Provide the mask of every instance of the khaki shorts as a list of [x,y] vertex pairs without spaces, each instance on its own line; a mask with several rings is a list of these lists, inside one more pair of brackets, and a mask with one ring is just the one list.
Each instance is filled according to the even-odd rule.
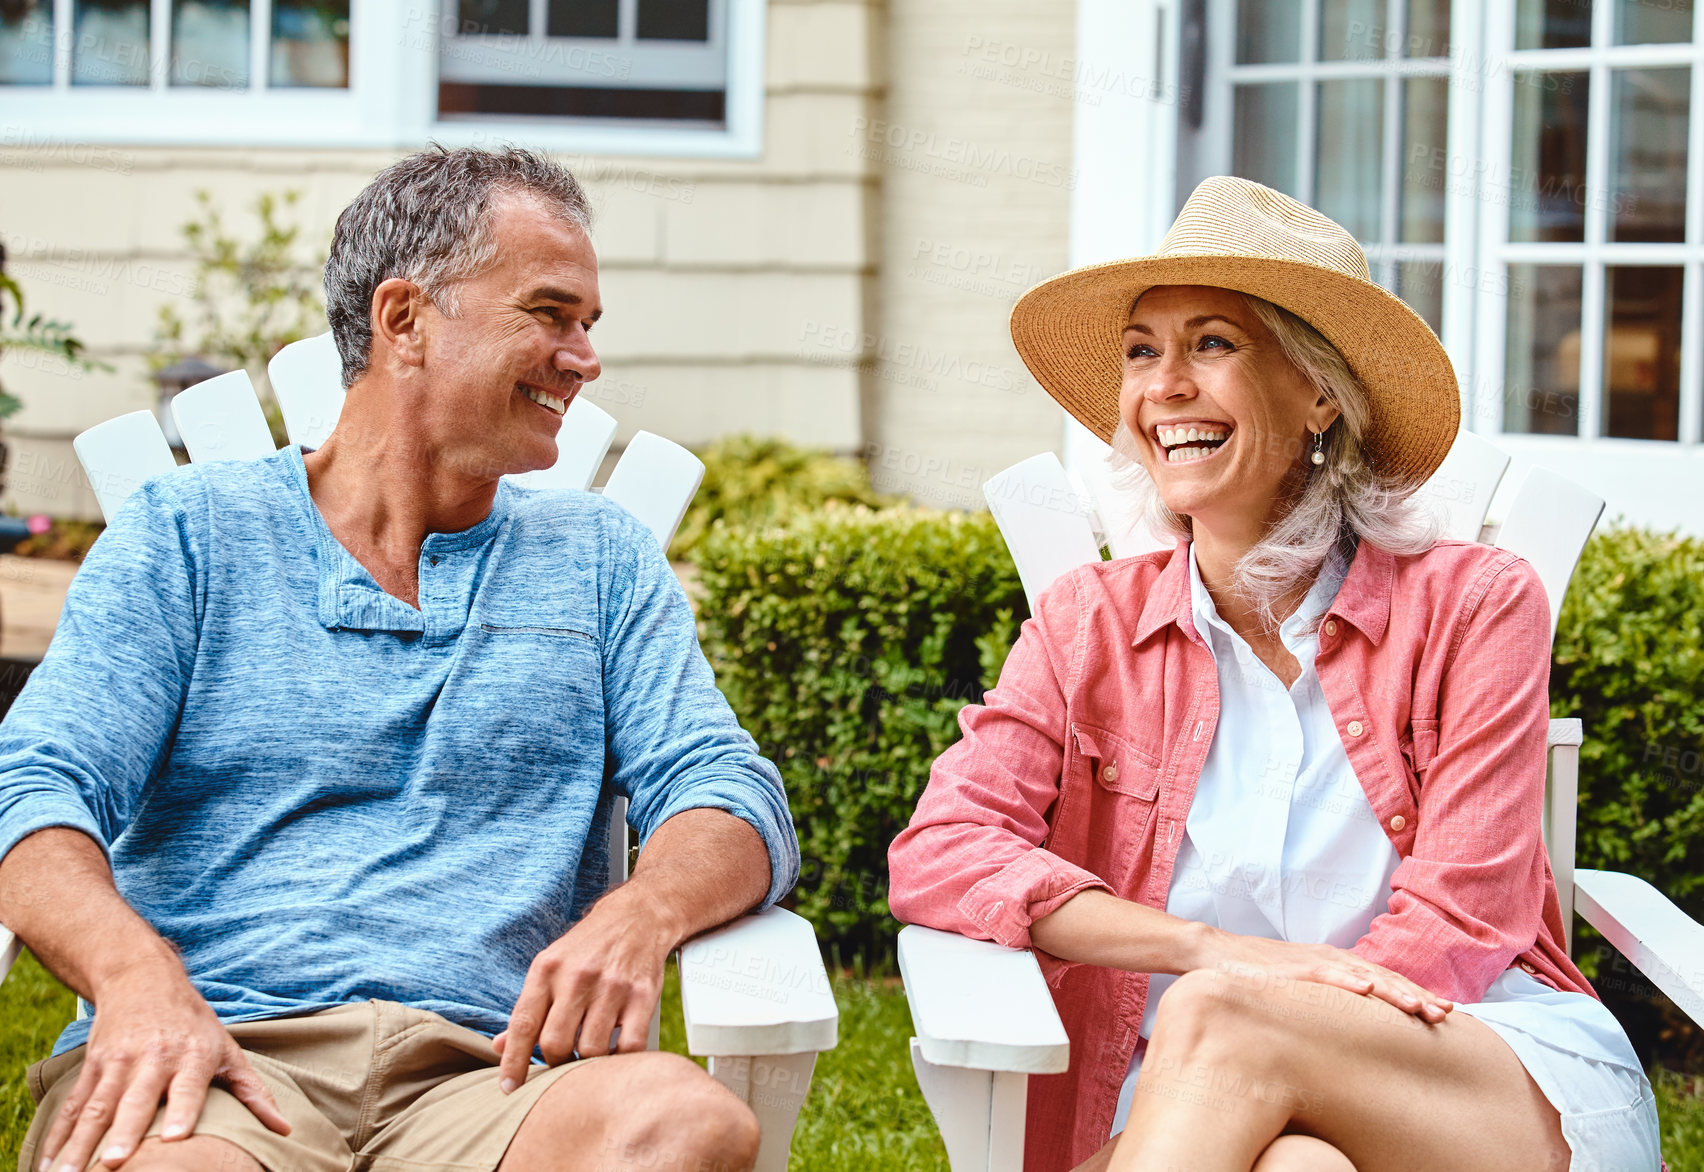
[[[273,1172],[492,1172],[532,1106],[556,1079],[597,1059],[549,1068],[532,1064],[525,1084],[508,1096],[499,1091],[498,1057],[487,1037],[430,1013],[384,1001],[368,1001],[301,1016],[231,1024],[227,1027],[293,1127],[289,1137],[270,1132],[232,1093],[212,1086],[194,1134],[216,1136],[237,1145]],[[80,1047],[31,1066],[26,1079],[38,1108],[20,1152],[19,1172],[30,1172],[55,1112],[74,1087],[85,1052]],[[160,1111],[146,1133],[156,1136],[163,1120]]]

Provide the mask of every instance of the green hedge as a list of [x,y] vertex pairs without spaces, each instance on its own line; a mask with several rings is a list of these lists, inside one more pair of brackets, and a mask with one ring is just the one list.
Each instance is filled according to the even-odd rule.
[[867,469],[860,461],[818,450],[795,447],[782,440],[741,435],[721,440],[697,452],[705,465],[705,477],[670,547],[670,558],[695,561],[693,550],[718,521],[736,529],[767,525],[802,511],[815,509],[833,501],[878,506],[892,502],[871,490]]
[[1583,720],[1577,858],[1579,866],[1629,871],[1651,881],[1697,919],[1704,919],[1704,541],[1614,528],[1590,540],[1564,600],[1555,646],[1551,681],[1552,715]]
[[766,530],[714,528],[695,553],[703,594],[699,612],[703,645],[731,705],[785,779],[805,859],[795,903],[823,938],[850,953],[886,954],[897,928],[887,912],[886,846],[909,819],[935,757],[957,738],[956,713],[990,687],[1027,611],[1014,566],[994,523],[987,514],[832,506]]

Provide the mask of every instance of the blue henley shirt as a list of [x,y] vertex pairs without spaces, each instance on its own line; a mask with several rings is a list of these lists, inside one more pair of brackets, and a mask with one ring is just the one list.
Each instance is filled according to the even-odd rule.
[[[732,714],[700,649],[686,596],[653,536],[620,507],[595,494],[527,490],[502,481],[489,516],[465,531],[429,534],[419,555],[419,609],[390,596],[331,534],[312,501],[299,447],[258,460],[191,465],[146,482],[124,505],[74,578],[51,647],[0,726],[0,858],[26,835],[50,826],[77,827],[108,848],[119,892],[179,951],[194,985],[225,1022],[298,1014],[370,997],[398,1001],[491,1035],[503,1029],[533,957],[572,926],[608,883],[606,833],[615,795],[625,795],[642,844],[668,817],[691,808],[720,808],[752,824],[769,849],[772,904],[796,881],[800,855],[779,776]],[[88,1021],[67,1027],[54,1053],[83,1044]]]

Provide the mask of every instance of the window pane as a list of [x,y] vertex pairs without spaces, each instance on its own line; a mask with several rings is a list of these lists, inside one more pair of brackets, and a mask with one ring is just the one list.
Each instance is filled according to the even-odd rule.
[[1615,13],[1614,44],[1631,44],[1686,42],[1692,40],[1693,12],[1692,0],[1661,0],[1657,3],[1647,0],[1618,0]]
[[75,38],[72,63],[73,84],[149,85],[149,8],[147,0],[76,0],[74,11]]
[[249,85],[250,0],[174,0],[172,18],[172,53],[169,84],[240,88]]
[[1686,68],[1617,70],[1613,72],[1610,153],[1609,239],[1615,241],[1684,242],[1685,234],[1687,140],[1690,70]]
[[1296,191],[1297,125],[1298,86],[1294,81],[1237,86],[1235,90],[1235,116],[1233,140],[1233,171],[1237,176],[1258,182],[1293,195]]
[[1678,266],[1607,266],[1605,272],[1605,326],[1602,433],[1607,436],[1674,441],[1678,438],[1680,322],[1683,270]]
[[1450,52],[1450,0],[1408,0],[1407,7],[1408,32],[1404,55],[1412,58],[1423,57],[1448,57]]
[[722,90],[700,91],[441,82],[439,88],[439,117],[478,116],[533,116],[657,120],[725,124],[726,93]]
[[1574,266],[1511,264],[1509,271],[1503,430],[1510,433],[1578,435],[1578,392],[1580,361],[1581,269]]
[[1404,261],[1397,265],[1397,286],[1395,292],[1426,320],[1435,333],[1441,334],[1442,308],[1442,261]]
[[466,36],[503,35],[526,35],[529,28],[529,0],[458,0],[459,35]]
[[709,0],[639,0],[637,35],[639,39],[679,40],[705,42],[709,40]]
[[1449,85],[1447,77],[1406,79],[1401,85],[1404,105],[1403,184],[1400,194],[1400,240],[1406,243],[1440,243],[1444,241],[1445,199],[1449,184],[1447,137]]
[[319,87],[346,88],[349,83],[349,46],[351,17],[349,0],[272,0],[272,38],[270,60],[270,84],[275,87]]
[[52,80],[53,58],[51,0],[15,0],[10,3],[0,2],[0,84],[50,84]]
[[1383,58],[1385,35],[1385,0],[1320,0],[1320,36],[1318,57],[1322,60],[1370,60]]
[[1586,145],[1588,75],[1583,72],[1521,72],[1514,75],[1514,118],[1510,184],[1510,216],[1509,237],[1511,241],[1582,242],[1584,237]]
[[548,7],[547,32],[549,36],[596,38],[616,38],[619,34],[619,0],[549,0]]
[[1318,82],[1318,137],[1316,151],[1314,206],[1349,230],[1360,241],[1382,240],[1382,139],[1385,80],[1375,78]]
[[1589,46],[1591,34],[1592,0],[1519,0],[1517,10],[1516,49],[1545,49]]
[[1284,62],[1297,62],[1300,58],[1301,0],[1238,0],[1236,59],[1238,64]]

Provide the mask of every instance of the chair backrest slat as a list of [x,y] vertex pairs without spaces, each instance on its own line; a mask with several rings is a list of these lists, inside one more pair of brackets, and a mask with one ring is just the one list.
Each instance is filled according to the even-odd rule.
[[1045,452],[1014,465],[984,483],[984,496],[1013,557],[1032,613],[1039,595],[1059,577],[1075,567],[1101,558],[1099,548],[1084,500],[1054,453]]
[[667,550],[704,475],[704,463],[684,447],[647,431],[639,431],[626,447],[604,488],[603,496],[619,504],[651,530],[662,547]]
[[171,399],[170,408],[177,430],[192,461],[199,462],[263,457],[277,450],[247,371],[238,369],[198,383],[180,392]]
[[1479,541],[1486,514],[1493,496],[1510,462],[1510,457],[1492,443],[1473,433],[1462,431],[1436,473],[1418,490],[1418,497],[1431,505],[1443,521],[1442,537],[1464,541]]
[[327,333],[289,344],[278,351],[268,364],[268,379],[283,416],[286,432],[291,442],[309,449],[318,448],[332,432],[341,413],[344,395],[341,379],[341,361],[331,334]]
[[105,421],[80,433],[73,441],[74,450],[88,477],[106,521],[111,522],[126,499],[151,477],[173,470],[178,465],[153,412],[140,410]]
[[1605,507],[1604,500],[1565,478],[1542,468],[1533,468],[1522,483],[1495,540],[1497,547],[1517,554],[1533,565],[1542,580],[1550,606],[1552,638],[1555,632],[1566,590],[1586,543]]

